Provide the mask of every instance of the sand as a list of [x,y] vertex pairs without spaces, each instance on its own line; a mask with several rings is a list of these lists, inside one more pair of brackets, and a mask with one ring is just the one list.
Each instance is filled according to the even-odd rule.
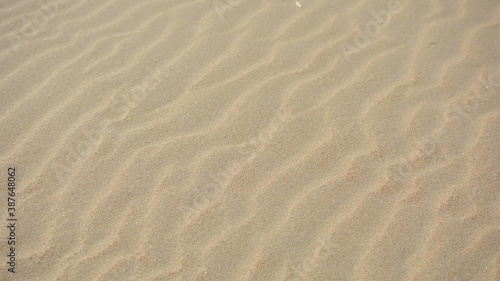
[[352,0],[202,0],[99,1],[95,0],[1,0],[0,5],[0,153],[2,170],[0,200],[1,239],[0,280],[378,280],[500,280],[500,2],[496,0]]

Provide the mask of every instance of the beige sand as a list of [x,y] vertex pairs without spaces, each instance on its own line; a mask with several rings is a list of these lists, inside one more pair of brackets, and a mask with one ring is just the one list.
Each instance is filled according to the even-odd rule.
[[[0,152],[2,171],[0,280],[405,280],[500,280],[500,2],[496,0],[359,0],[151,0],[147,1],[59,0],[1,0],[0,5]],[[9,237],[7,203],[8,167],[16,167],[15,273],[9,272]]]

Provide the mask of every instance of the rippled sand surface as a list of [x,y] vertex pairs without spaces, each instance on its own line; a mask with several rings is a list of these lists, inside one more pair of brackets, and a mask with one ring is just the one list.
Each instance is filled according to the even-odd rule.
[[380,280],[500,280],[500,2],[496,0],[273,0],[159,0],[137,1],[115,0],[1,0],[0,5],[0,93],[1,225],[7,225],[8,167],[16,168],[16,273],[8,272],[9,232],[5,226],[1,233],[0,280],[248,280]]

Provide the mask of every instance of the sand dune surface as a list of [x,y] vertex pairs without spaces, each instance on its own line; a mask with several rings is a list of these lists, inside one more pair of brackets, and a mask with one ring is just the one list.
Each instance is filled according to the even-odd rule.
[[256,280],[395,280],[500,280],[500,2],[496,0],[275,0],[149,0],[145,1],[107,0],[1,0],[0,5],[0,94],[1,222],[0,280]]

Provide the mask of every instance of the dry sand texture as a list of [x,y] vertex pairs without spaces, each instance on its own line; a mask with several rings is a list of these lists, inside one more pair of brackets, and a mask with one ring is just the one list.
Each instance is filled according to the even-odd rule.
[[[0,0],[0,142],[1,172],[0,207],[1,233],[0,280],[256,280],[500,280],[500,0],[148,0]],[[8,199],[15,199],[15,227],[8,228]],[[9,167],[16,167],[14,179],[8,177]],[[14,194],[9,195],[8,183],[15,182]]]

